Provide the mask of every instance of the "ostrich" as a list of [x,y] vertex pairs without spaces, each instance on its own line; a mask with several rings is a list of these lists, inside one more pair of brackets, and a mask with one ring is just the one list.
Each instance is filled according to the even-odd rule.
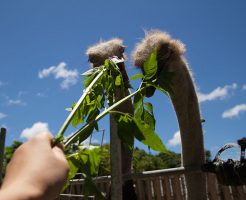
[[[156,79],[159,86],[163,87],[163,78],[165,75],[172,74],[169,83],[169,94],[179,123],[182,146],[182,166],[185,168],[200,168],[205,160],[203,141],[203,136],[200,115],[199,106],[194,84],[193,82],[191,73],[188,65],[183,55],[185,51],[184,44],[178,40],[172,39],[170,35],[164,32],[158,30],[154,30],[147,32],[145,37],[141,42],[137,44],[132,54],[134,65],[141,68],[144,74],[144,63],[150,54],[157,48],[157,61],[158,65],[157,74],[153,79]],[[198,173],[189,173],[185,175],[187,190],[187,194],[186,199],[191,200],[202,200],[206,199],[206,183],[204,175],[200,172]],[[146,90],[147,95],[150,96],[154,95],[155,88],[151,87]]]
[[[125,58],[124,52],[125,48],[122,40],[118,38],[113,39],[108,41],[102,42],[102,41],[97,44],[92,46],[88,48],[86,53],[93,67],[97,67],[103,65],[105,60],[111,57],[116,56],[119,58]],[[116,157],[119,163],[111,163],[111,169],[112,169],[112,164],[117,165],[117,167],[121,168],[121,172],[123,175],[131,173],[132,165],[132,151],[126,148],[122,142],[117,139],[116,138],[117,144],[110,144],[111,151],[121,151],[121,159]],[[117,200],[123,196],[123,200],[127,200],[131,199],[132,200],[136,199],[135,191],[134,190],[132,181],[128,179],[123,185],[123,194],[111,194],[111,198],[114,199],[116,198]],[[125,88],[123,92],[119,91],[121,90],[116,91],[115,97],[115,101],[118,101],[126,96],[128,96],[130,93],[127,87],[128,87],[129,79],[126,71],[124,62],[117,64],[122,74],[123,80],[125,84]],[[134,114],[134,110],[133,105],[131,100],[129,100],[117,107],[117,110],[125,113]],[[112,140],[112,137],[118,137],[114,134],[117,133],[117,126],[112,116],[110,116],[110,136]],[[115,187],[121,187],[119,183],[122,180],[112,180],[112,184],[115,184]],[[134,141],[134,137],[132,133],[132,144]],[[117,173],[112,170],[111,171],[111,173]],[[115,155],[116,154],[111,154],[111,157]],[[113,179],[114,174],[112,174]]]

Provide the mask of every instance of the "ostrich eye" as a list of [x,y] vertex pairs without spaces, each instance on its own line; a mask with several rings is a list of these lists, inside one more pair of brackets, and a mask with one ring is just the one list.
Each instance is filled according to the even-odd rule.
[[94,56],[89,56],[89,57],[88,61],[92,63],[94,63],[98,60],[96,56],[92,55]]
[[124,53],[125,51],[126,46],[125,48],[125,46],[121,46],[120,49],[120,53]]

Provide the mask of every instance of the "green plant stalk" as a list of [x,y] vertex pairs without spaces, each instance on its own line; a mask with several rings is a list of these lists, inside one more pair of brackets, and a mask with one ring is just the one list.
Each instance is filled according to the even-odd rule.
[[73,109],[72,110],[67,118],[60,129],[56,137],[55,143],[56,142],[60,142],[61,138],[62,138],[64,133],[72,119],[72,118],[74,115],[76,111],[82,103],[88,93],[89,93],[91,89],[98,80],[103,74],[106,70],[106,68],[103,68],[101,72],[96,76],[90,84],[85,90],[80,98]]
[[97,122],[102,118],[108,114],[114,109],[127,100],[139,93],[144,89],[146,88],[144,87],[139,87],[139,89],[133,93],[125,97],[114,104],[113,105],[106,109],[101,113],[92,121],[87,124],[76,132],[70,137],[67,140],[64,145],[65,148],[69,146],[72,143],[77,140],[78,137],[88,128],[96,122]]

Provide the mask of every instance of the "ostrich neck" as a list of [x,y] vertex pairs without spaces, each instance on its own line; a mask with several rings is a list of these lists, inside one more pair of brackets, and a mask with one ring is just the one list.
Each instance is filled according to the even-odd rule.
[[203,136],[200,115],[199,106],[195,89],[191,76],[188,70],[188,68],[184,62],[183,66],[179,66],[178,70],[173,71],[175,74],[172,80],[172,93],[170,94],[171,98],[177,117],[180,129],[181,138],[182,144],[182,162],[183,166],[195,166],[193,167],[200,166],[204,161],[204,157]]

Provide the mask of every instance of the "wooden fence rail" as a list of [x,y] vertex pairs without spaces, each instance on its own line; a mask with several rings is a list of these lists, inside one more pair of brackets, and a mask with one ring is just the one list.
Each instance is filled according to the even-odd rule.
[[[125,180],[132,179],[134,182],[136,192],[139,200],[185,200],[186,190],[185,180],[184,175],[187,173],[195,173],[199,171],[195,170],[188,170],[181,167],[165,170],[161,170],[151,171],[129,175],[124,177]],[[208,194],[208,200],[246,200],[246,186],[224,186],[219,184],[215,175],[210,173],[206,173]],[[56,199],[58,200],[74,200],[83,199],[83,185],[84,181],[81,179],[75,179],[71,181],[71,184],[67,190]],[[95,182],[100,190],[106,194],[108,194],[110,189],[110,176],[106,176],[95,178]],[[95,199],[92,195],[87,199]]]

